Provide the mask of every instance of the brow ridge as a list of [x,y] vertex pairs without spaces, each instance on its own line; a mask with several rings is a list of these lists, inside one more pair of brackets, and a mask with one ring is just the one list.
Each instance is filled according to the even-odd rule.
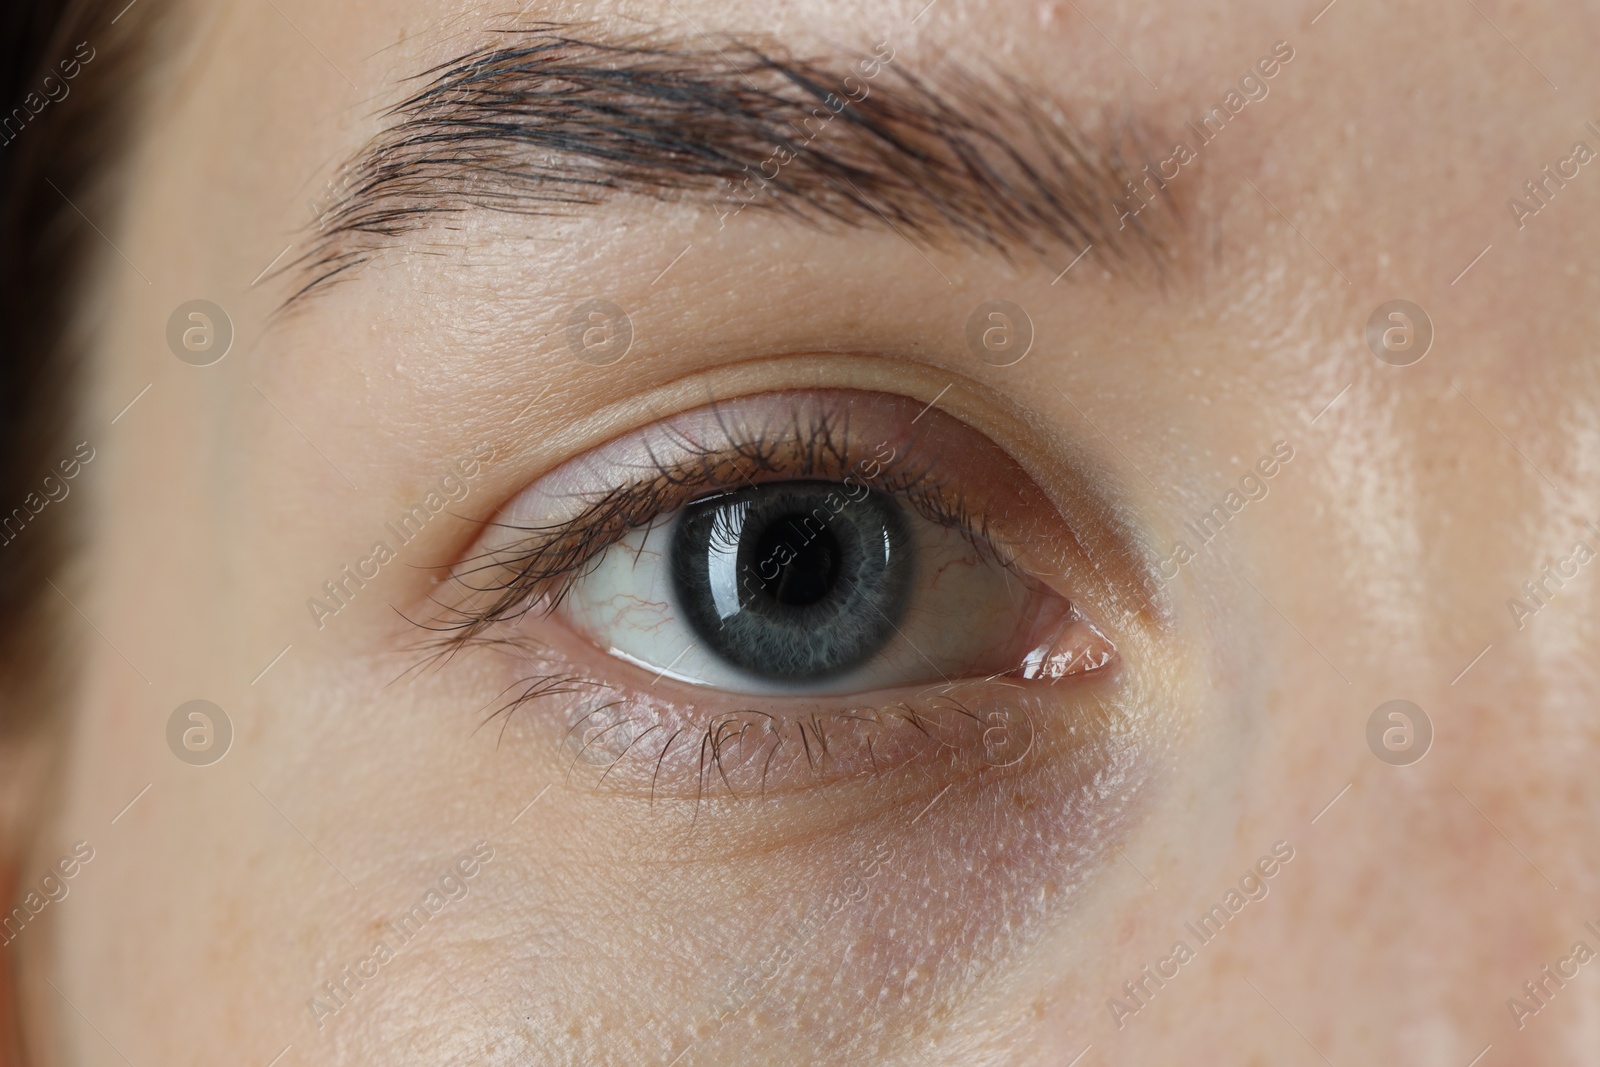
[[571,26],[542,24],[508,32],[517,44],[490,43],[407,79],[418,86],[385,111],[383,129],[341,168],[313,224],[309,250],[281,269],[297,280],[286,307],[344,279],[391,244],[454,213],[477,209],[533,215],[569,215],[623,194],[710,204],[721,223],[748,208],[785,215],[825,229],[891,227],[930,249],[965,243],[1009,257],[1095,247],[1103,268],[1162,263],[1168,236],[1118,209],[1136,180],[1146,138],[1132,119],[1098,122],[1091,137],[1048,96],[1004,74],[982,76],[945,63],[933,79],[914,71],[885,42],[848,64],[839,57],[799,58],[768,42],[734,38],[712,48],[658,34],[617,41],[576,37]]

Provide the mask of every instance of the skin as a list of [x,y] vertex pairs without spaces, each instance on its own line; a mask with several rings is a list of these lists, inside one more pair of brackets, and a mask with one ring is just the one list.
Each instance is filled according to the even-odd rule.
[[[7,951],[31,1063],[94,1064],[287,1063],[1068,1063],[1273,1062],[1467,1064],[1575,1063],[1594,1046],[1600,998],[1588,966],[1519,1026],[1506,1002],[1600,924],[1594,700],[1600,576],[1587,566],[1519,628],[1506,602],[1600,523],[1596,180],[1587,167],[1519,230],[1504,201],[1590,133],[1597,23],[1593,9],[1339,4],[1326,11],[1263,3],[1184,5],[1153,18],[1112,4],[843,4],[539,7],[528,18],[770,34],[801,51],[893,40],[899,61],[925,70],[940,55],[1046,86],[1076,115],[1130,108],[1160,133],[1217,102],[1245,68],[1286,39],[1296,57],[1174,184],[1186,220],[1163,286],[1105,274],[1093,251],[1056,285],[1076,249],[1012,259],[956,246],[917,249],[888,229],[825,232],[755,211],[720,229],[708,204],[620,200],[562,219],[472,213],[410,241],[292,315],[269,323],[288,282],[251,280],[307,227],[305,201],[371,134],[402,79],[483,40],[488,14],[434,1],[231,6],[196,13],[169,42],[117,219],[89,304],[100,332],[83,424],[98,454],[72,497],[92,540],[67,586],[76,665],[58,786],[40,790],[8,874],[20,894],[82,839],[95,856]],[[613,437],[716,398],[815,384],[898,393],[964,420],[1008,450],[1040,483],[1039,508],[1090,509],[1081,598],[1122,654],[1116,678],[1054,695],[1057,717],[1016,767],[904,771],[740,803],[646,802],[575,774],[558,704],[482,729],[483,709],[516,675],[482,652],[413,673],[418,633],[395,614],[425,605],[441,568],[468,556],[479,524],[548,470]],[[481,440],[495,449],[468,497],[319,630],[304,602]],[[308,1001],[480,840],[494,853],[417,939],[319,1028]],[[1294,457],[1162,593],[1166,617],[1118,608],[1152,566],[1281,439]],[[631,309],[635,347],[606,369],[575,362],[550,323],[596,295]],[[725,1020],[711,1006],[881,846],[892,857]],[[225,306],[238,337],[224,361],[198,369],[174,360],[163,335],[171,308],[199,295]],[[969,310],[999,296],[1027,309],[1038,340],[1022,363],[990,368],[964,347]],[[1404,369],[1379,363],[1362,336],[1371,309],[1399,297],[1425,307],[1437,334],[1427,358]],[[202,769],[175,760],[164,735],[173,708],[199,696],[223,706],[237,734],[225,759]],[[1367,747],[1368,717],[1395,697],[1424,708],[1435,735],[1421,762],[1391,767]],[[1281,841],[1294,854],[1208,945],[1186,930]],[[1195,955],[1133,1014],[1107,1005],[1182,938]],[[1098,707],[1116,723],[1072,742],[1061,731]],[[1086,806],[1076,776],[1107,767],[1109,796]]]

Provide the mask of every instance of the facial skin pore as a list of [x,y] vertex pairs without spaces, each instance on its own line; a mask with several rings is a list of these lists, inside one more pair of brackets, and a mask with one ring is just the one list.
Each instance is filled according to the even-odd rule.
[[[81,509],[91,545],[62,588],[78,674],[60,780],[12,883],[70,887],[8,944],[30,1063],[359,1063],[1069,1063],[1272,1062],[1400,1062],[1562,1064],[1594,1048],[1589,977],[1534,1006],[1522,983],[1573,954],[1600,913],[1593,713],[1600,572],[1582,565],[1530,615],[1506,609],[1600,524],[1600,392],[1595,361],[1600,180],[1585,166],[1526,215],[1505,202],[1592,133],[1597,20],[1587,9],[1201,3],[1151,17],[1112,3],[674,3],[493,9],[428,0],[286,1],[127,13],[174,21],[140,139],[86,313],[98,337],[84,420],[91,452],[39,484],[50,508]],[[1110,669],[984,700],[1033,710],[1025,754],[987,760],[980,728],[960,752],[738,796],[607,770],[570,743],[581,695],[560,691],[495,716],[536,659],[688,715],[720,698],[610,655],[551,615],[523,619],[517,646],[429,659],[428,630],[489,522],[562,465],[682,413],[787,390],[888,394],[961,423],[1015,463],[1027,563],[1116,649]],[[559,105],[629,103],[653,140],[643,147],[577,111],[510,145],[463,129],[561,90]],[[1377,360],[1365,333],[1375,307],[1400,298],[1425,309],[1433,347],[1409,367]],[[234,343],[209,367],[174,358],[167,318],[196,298],[225,309]],[[1398,697],[1431,717],[1432,751],[1409,766],[1374,758],[1368,718]],[[225,758],[199,766],[168,741],[173,709],[199,698],[223,708],[233,733]],[[988,300],[1023,309],[1032,345],[1014,362],[968,342]],[[568,81],[540,82],[507,53],[560,32]],[[978,485],[977,449],[932,442],[928,466]],[[764,140],[800,99],[832,94],[826,117],[798,113],[781,161]],[[625,312],[629,344],[592,359],[589,328],[617,330]],[[73,877],[55,865],[81,841],[94,851]],[[430,154],[410,135],[457,136]]]

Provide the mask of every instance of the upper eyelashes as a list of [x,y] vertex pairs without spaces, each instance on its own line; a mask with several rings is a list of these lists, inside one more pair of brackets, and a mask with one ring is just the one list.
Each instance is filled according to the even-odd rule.
[[791,395],[773,394],[756,410],[709,409],[652,429],[640,438],[614,442],[546,477],[496,521],[490,543],[456,570],[456,582],[470,595],[453,609],[444,629],[458,641],[468,640],[493,624],[514,620],[529,611],[550,612],[560,605],[576,577],[605,549],[700,496],[787,477],[838,480],[841,494],[859,500],[872,488],[901,495],[932,520],[982,536],[982,519],[969,514],[955,487],[941,484],[927,455],[918,464],[884,437],[864,445],[850,423],[850,413],[821,406],[804,411]]
[[931,475],[906,465],[889,473],[885,466],[897,452],[888,442],[880,442],[860,459],[851,455],[850,427],[836,414],[818,410],[804,427],[797,411],[764,411],[756,420],[730,425],[731,411],[719,410],[658,427],[575,460],[535,485],[493,524],[499,533],[455,574],[460,585],[471,593],[472,605],[457,605],[449,628],[463,641],[494,622],[510,621],[535,608],[546,613],[558,607],[576,578],[603,550],[702,494],[788,477],[839,478],[843,493],[862,494],[869,483],[918,498],[922,507],[952,523],[963,522],[960,505],[935,499]]

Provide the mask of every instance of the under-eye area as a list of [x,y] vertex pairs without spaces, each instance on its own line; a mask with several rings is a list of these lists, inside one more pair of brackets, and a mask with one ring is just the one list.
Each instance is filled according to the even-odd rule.
[[504,508],[456,571],[424,638],[439,656],[479,647],[496,652],[508,680],[494,715],[532,718],[537,734],[560,740],[569,776],[581,767],[612,787],[657,796],[747,795],[877,773],[918,761],[936,760],[951,772],[1017,765],[1053,730],[1075,730],[1076,716],[1095,717],[1085,700],[1115,683],[1120,657],[1115,636],[1074,592],[1074,572],[1089,565],[1079,541],[1014,458],[961,420],[903,397],[877,392],[775,392],[721,401],[624,435],[544,475]]

